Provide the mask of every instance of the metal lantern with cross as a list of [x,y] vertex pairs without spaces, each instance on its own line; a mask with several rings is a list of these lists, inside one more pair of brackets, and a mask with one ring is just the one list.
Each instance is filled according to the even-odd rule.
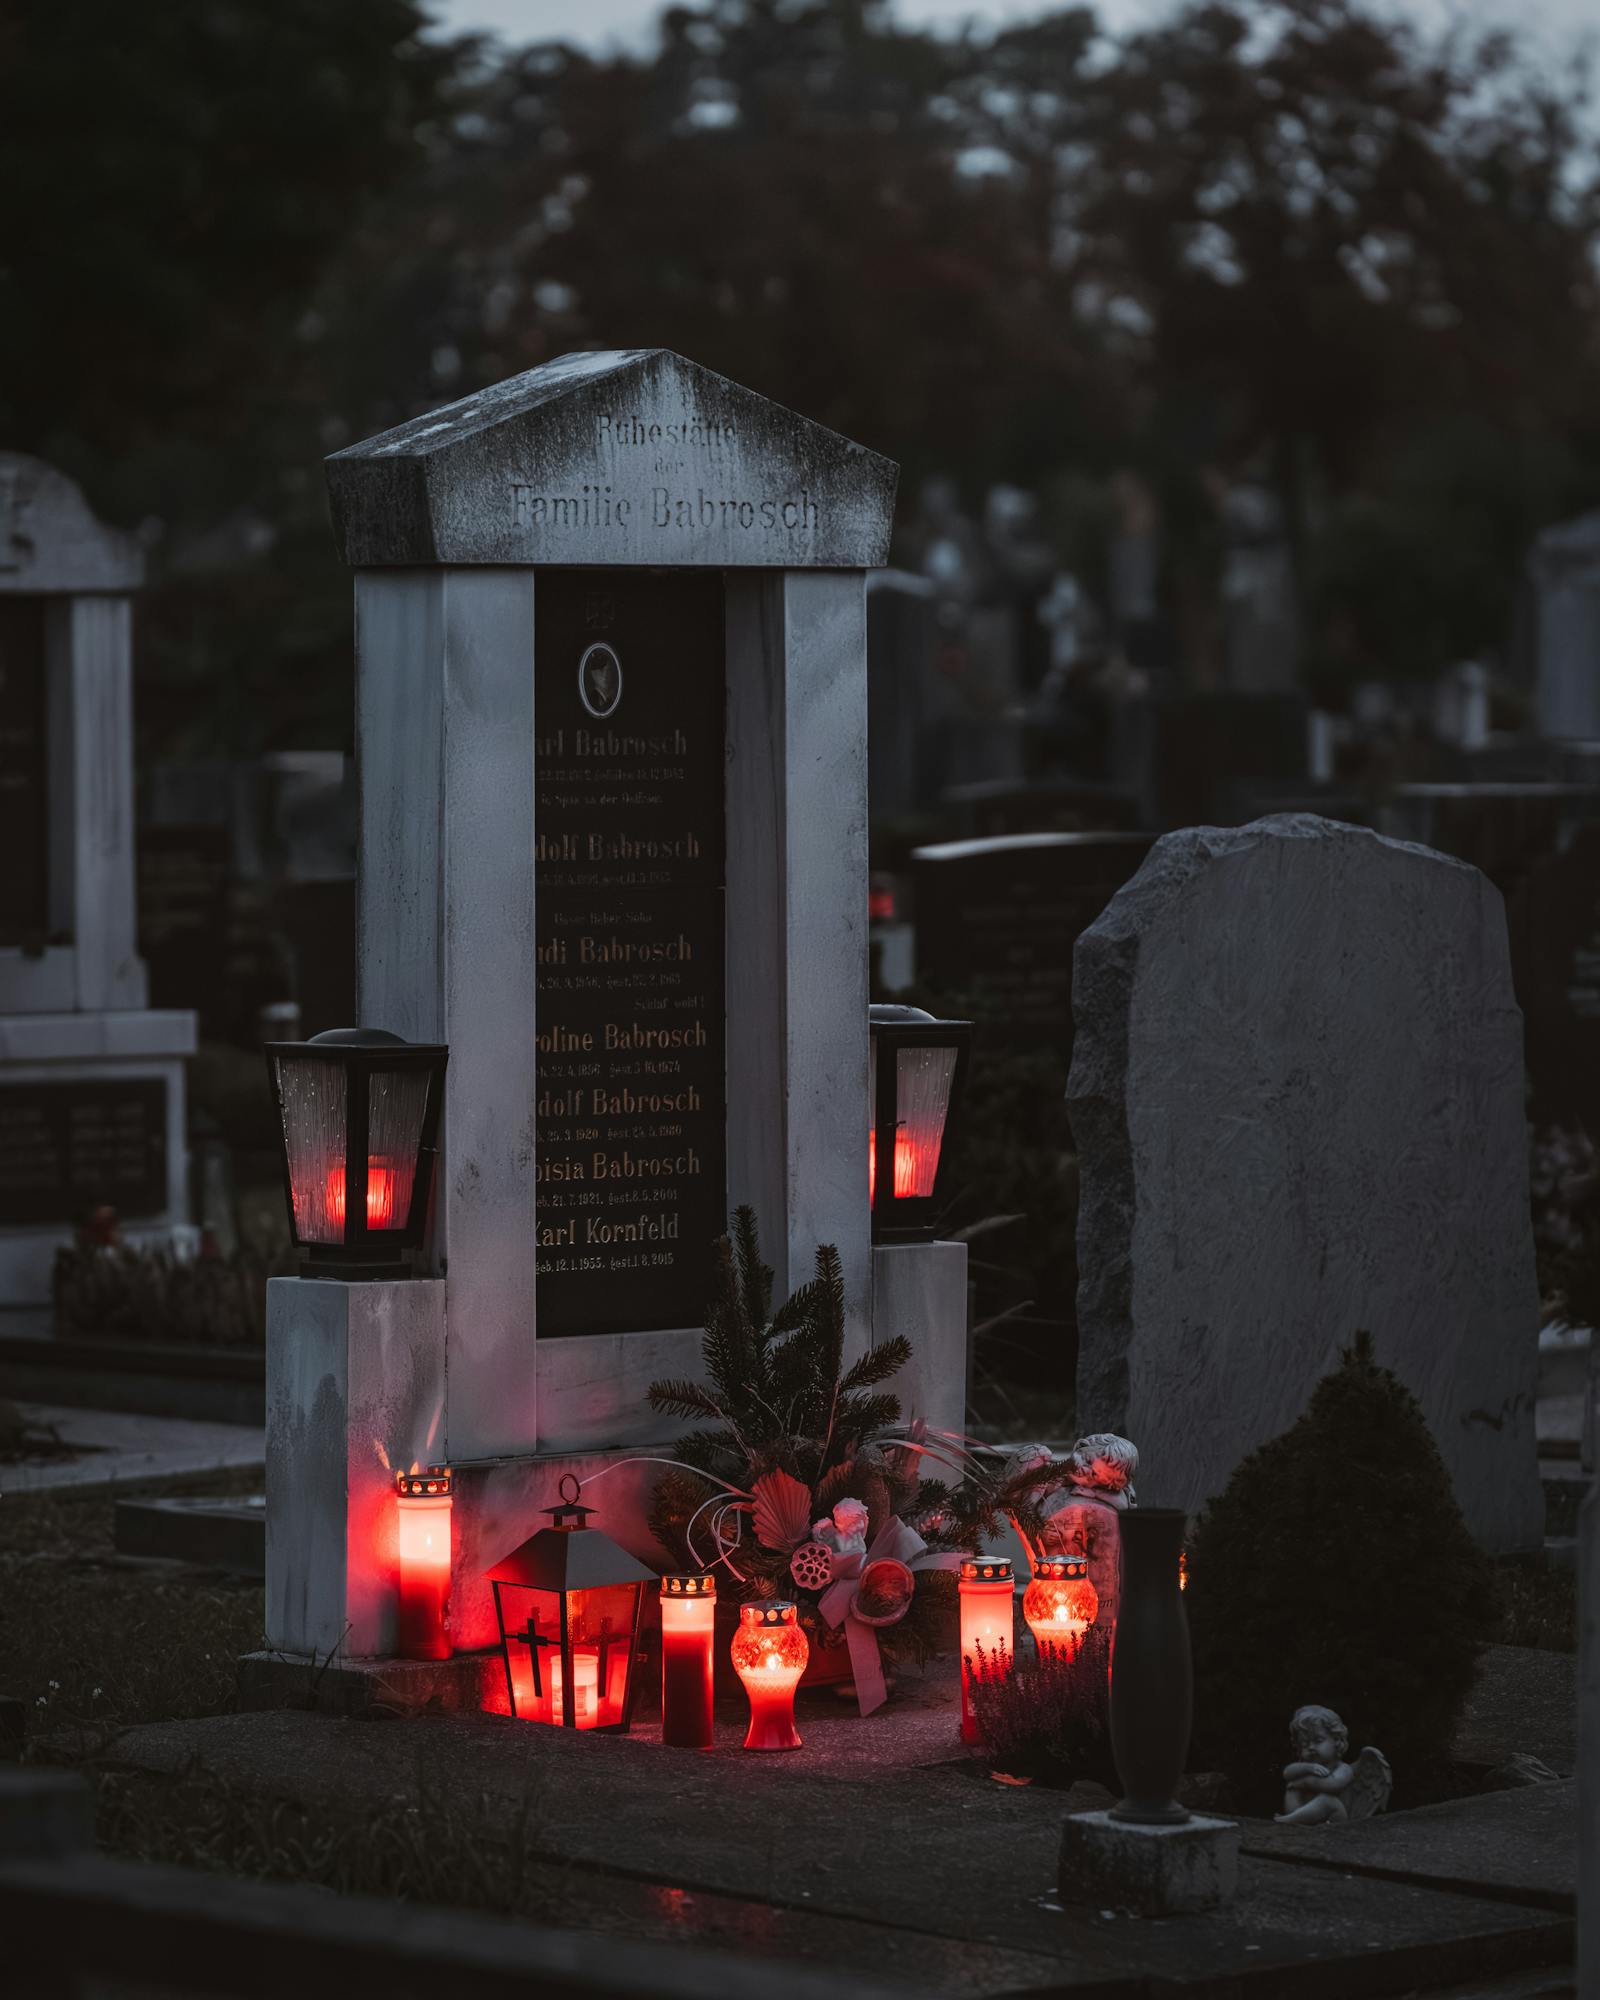
[[640,1619],[645,1585],[656,1582],[655,1573],[586,1522],[593,1509],[578,1504],[579,1482],[569,1473],[561,1481],[562,1504],[545,1510],[554,1524],[537,1532],[487,1574],[493,1590],[512,1715],[522,1719],[581,1729],[627,1730],[632,1712]]
[[267,1043],[265,1049],[271,1087],[281,1123],[284,1168],[293,1236],[308,1276],[368,1279],[406,1275],[406,1255],[419,1246],[426,1221],[448,1050],[442,1045],[412,1044],[384,1030],[338,1028],[303,1042]]
[[869,1009],[871,1142],[869,1194],[873,1242],[928,1241],[935,1235],[945,1195],[945,1166],[951,1149],[947,1143],[964,1085],[972,1032],[970,1022],[941,1021],[919,1008],[897,1005],[874,1005]]

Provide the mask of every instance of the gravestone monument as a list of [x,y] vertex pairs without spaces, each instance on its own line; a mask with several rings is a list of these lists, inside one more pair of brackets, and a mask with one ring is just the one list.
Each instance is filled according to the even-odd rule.
[[869,578],[867,592],[869,798],[873,822],[907,818],[936,803],[925,724],[938,648],[937,594],[930,580],[904,571],[884,570]]
[[645,1559],[657,1555],[643,1516],[657,1468],[617,1462],[678,1435],[645,1401],[653,1378],[697,1374],[713,1244],[735,1204],[755,1207],[780,1298],[810,1275],[815,1245],[832,1242],[843,1260],[851,1345],[911,1332],[918,1362],[894,1384],[910,1412],[962,1429],[965,1371],[965,1246],[871,1245],[868,1194],[866,571],[886,558],[896,473],[890,462],[668,352],[640,350],[569,356],[336,455],[327,464],[337,539],[356,576],[359,797],[358,1002],[362,1022],[450,1048],[434,1206],[433,1278],[394,1285],[275,1279],[268,1294],[268,1641],[289,1652],[383,1653],[394,1643],[392,1466],[448,1458],[457,1468],[451,1631],[459,1648],[496,1638],[486,1569],[530,1533],[564,1473],[591,1479],[601,1526]]
[[101,526],[72,482],[36,459],[0,453],[0,912],[0,1307],[48,1305],[55,1252],[95,1208],[115,1207],[129,1243],[165,1243],[186,1226],[184,1059],[196,1046],[193,1014],[148,1009],[145,971],[135,948],[131,600],[142,579],[142,559],[132,538]]
[[986,1041],[1026,1044],[1054,1041],[1065,1055],[1071,1047],[1073,952],[1076,940],[1141,864],[1155,836],[1138,832],[1032,833],[929,845],[913,851],[917,979],[962,998],[979,1012]]
[[1536,709],[1540,735],[1552,740],[1600,741],[1600,511],[1546,529],[1534,542],[1526,563],[1532,609],[1531,630]]
[[1219,1492],[1243,1455],[1290,1427],[1355,1330],[1370,1329],[1378,1356],[1419,1398],[1473,1534],[1491,1552],[1537,1549],[1544,1533],[1533,1424],[1539,1307],[1531,1236],[1520,1017],[1513,997],[1501,897],[1475,868],[1314,816],[1281,816],[1234,830],[1194,828],[1167,836],[1078,943],[1075,971],[1076,1044],[1067,1100],[1080,1151],[1078,1425],[1138,1439],[1142,1499],[1194,1509]]
[[1529,872],[1510,907],[1514,973],[1527,1031],[1528,1064],[1538,1107],[1535,1115],[1570,1124],[1575,1118],[1592,1134],[1600,1134],[1600,820],[1581,826],[1567,846]]

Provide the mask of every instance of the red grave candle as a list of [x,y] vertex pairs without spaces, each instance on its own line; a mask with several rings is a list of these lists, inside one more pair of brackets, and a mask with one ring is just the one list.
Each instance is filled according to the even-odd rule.
[[710,1748],[713,1741],[713,1645],[716,1597],[715,1577],[708,1572],[664,1575],[661,1584],[662,1658],[662,1742],[673,1747]]
[[399,1521],[399,1595],[398,1600],[399,1654],[416,1660],[449,1658],[453,1650],[445,1627],[451,1569],[452,1511],[452,1476],[449,1467],[431,1466],[421,1471],[397,1474],[396,1484]]
[[992,1669],[1002,1655],[1007,1666],[1013,1650],[1014,1584],[1012,1564],[1008,1558],[964,1557],[959,1576],[960,1635],[962,1661],[961,1682],[961,1740],[970,1744],[981,1740],[970,1698],[970,1677],[978,1665],[978,1652],[981,1647],[985,1668]]
[[1099,1606],[1098,1592],[1089,1577],[1087,1557],[1071,1554],[1038,1558],[1034,1563],[1031,1580],[1023,1598],[1023,1614],[1040,1654],[1057,1651],[1070,1660],[1077,1658],[1089,1628],[1096,1622]]
[[803,1746],[794,1721],[794,1694],[809,1658],[809,1642],[797,1619],[797,1606],[791,1601],[769,1600],[743,1605],[731,1649],[732,1662],[750,1701],[751,1719],[743,1747],[748,1750],[789,1750]]

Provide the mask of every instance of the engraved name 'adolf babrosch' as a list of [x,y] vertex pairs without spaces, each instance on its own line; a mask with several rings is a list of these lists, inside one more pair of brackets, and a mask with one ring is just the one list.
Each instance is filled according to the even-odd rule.
[[614,495],[609,485],[583,485],[576,494],[551,494],[538,491],[528,482],[512,481],[513,526],[520,528],[621,529],[647,526],[656,529],[764,531],[813,535],[819,528],[819,505],[806,488],[786,498],[754,499],[708,493],[699,487],[692,496],[661,486],[651,487],[647,503],[626,495]]

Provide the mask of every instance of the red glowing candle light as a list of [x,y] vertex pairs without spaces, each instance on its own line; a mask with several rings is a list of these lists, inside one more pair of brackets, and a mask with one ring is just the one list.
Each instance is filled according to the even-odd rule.
[[662,1628],[662,1740],[666,1745],[696,1749],[712,1747],[713,1647],[716,1598],[715,1577],[708,1572],[663,1575],[660,1601]]
[[972,1031],[970,1023],[940,1021],[918,1008],[876,1004],[869,1009],[869,1201],[874,1242],[932,1240],[942,1209],[951,1126],[961,1097]]
[[963,1558],[959,1578],[960,1634],[962,1661],[961,1686],[961,1739],[972,1744],[981,1740],[970,1696],[970,1679],[978,1663],[978,1652],[981,1647],[986,1667],[993,1668],[1003,1656],[1007,1665],[1013,1650],[1014,1578],[1010,1559],[981,1556]]
[[743,1605],[731,1649],[732,1663],[750,1702],[751,1718],[743,1747],[747,1750],[790,1750],[803,1746],[794,1721],[794,1693],[808,1662],[810,1647],[793,1602],[772,1600]]
[[423,1470],[398,1473],[396,1481],[399,1528],[399,1584],[398,1617],[400,1656],[431,1661],[450,1657],[453,1650],[447,1632],[446,1618],[451,1569],[453,1479],[449,1467],[431,1466]]
[[[386,1160],[371,1157],[368,1163],[368,1178],[366,1204],[368,1229],[388,1229],[394,1226],[396,1181],[397,1177],[394,1167]],[[346,1170],[342,1163],[330,1168],[327,1179],[327,1212],[331,1221],[341,1229],[345,1221]]]
[[1055,1652],[1070,1660],[1076,1657],[1099,1611],[1099,1595],[1089,1576],[1086,1556],[1071,1554],[1037,1559],[1023,1601],[1023,1615],[1040,1653]]

